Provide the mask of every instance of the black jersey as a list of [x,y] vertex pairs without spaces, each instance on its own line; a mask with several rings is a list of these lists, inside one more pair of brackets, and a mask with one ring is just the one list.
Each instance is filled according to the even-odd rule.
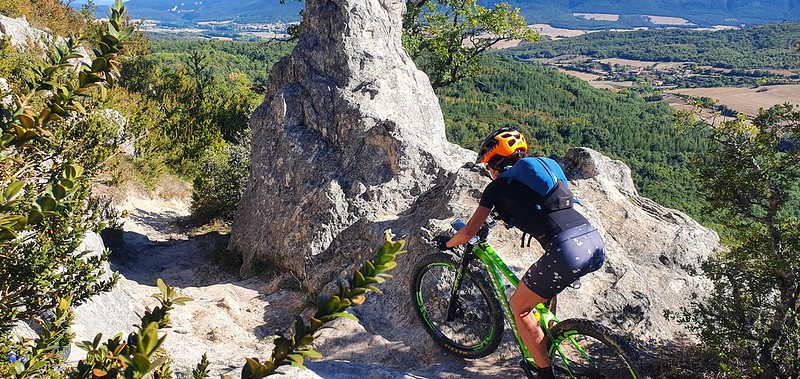
[[572,208],[550,211],[542,209],[540,205],[543,198],[529,187],[521,182],[515,180],[510,182],[506,179],[492,180],[483,193],[479,205],[497,212],[501,219],[510,225],[518,228],[534,237],[544,246],[551,238],[562,231],[588,223],[585,217]]

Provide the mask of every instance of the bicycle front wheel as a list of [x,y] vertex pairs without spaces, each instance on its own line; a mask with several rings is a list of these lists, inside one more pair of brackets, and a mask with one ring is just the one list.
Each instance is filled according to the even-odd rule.
[[461,287],[457,294],[456,308],[452,313],[452,317],[448,321],[448,308],[459,265],[449,255],[438,253],[426,258],[415,268],[411,291],[416,305],[415,309],[427,331],[436,343],[451,353],[463,358],[480,358],[491,354],[498,346],[502,338],[504,323],[501,306],[485,276],[475,270],[468,270],[464,273]]
[[636,378],[645,378],[644,373],[637,367],[638,358],[636,353],[627,342],[604,326],[596,322],[582,319],[568,319],[559,323],[552,328],[553,340],[549,348],[549,353],[556,375],[573,378],[601,379]]

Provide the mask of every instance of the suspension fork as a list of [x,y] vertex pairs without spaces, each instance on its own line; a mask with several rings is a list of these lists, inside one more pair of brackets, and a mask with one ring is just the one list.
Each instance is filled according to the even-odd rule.
[[456,277],[452,287],[447,309],[447,315],[446,319],[449,323],[454,320],[456,312],[458,308],[458,292],[460,291],[464,276],[468,269],[470,263],[475,256],[473,253],[473,245],[467,244],[465,247],[465,252],[462,258],[456,273]]

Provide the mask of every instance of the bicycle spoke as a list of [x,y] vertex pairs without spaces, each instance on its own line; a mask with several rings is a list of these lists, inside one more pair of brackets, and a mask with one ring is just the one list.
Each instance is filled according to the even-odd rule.
[[479,348],[486,344],[491,338],[493,330],[486,327],[492,325],[491,316],[488,311],[489,306],[480,291],[470,278],[465,278],[454,304],[452,321],[447,321],[447,312],[452,284],[455,280],[455,272],[451,267],[443,265],[433,267],[425,273],[420,283],[420,288],[428,318],[445,337],[455,343],[464,347]]
[[624,355],[620,354],[619,347],[592,336],[575,331],[563,333],[557,341],[559,345],[551,347],[551,358],[556,373],[562,377],[586,379],[603,379],[632,378],[636,377]]

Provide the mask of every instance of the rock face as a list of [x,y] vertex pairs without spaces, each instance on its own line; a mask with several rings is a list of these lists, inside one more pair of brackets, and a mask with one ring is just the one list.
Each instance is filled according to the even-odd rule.
[[[452,217],[469,217],[489,179],[484,169],[471,163],[476,155],[446,142],[439,105],[426,77],[416,69],[400,45],[400,23],[404,2],[381,0],[307,0],[305,31],[293,53],[274,67],[266,97],[252,118],[253,142],[251,177],[237,213],[230,246],[244,253],[243,275],[271,268],[278,274],[291,275],[312,292],[322,289],[370,256],[388,227],[407,240],[409,254],[402,258],[393,279],[384,286],[385,293],[355,310],[368,333],[412,347],[413,359],[430,362],[442,352],[432,344],[413,314],[408,285],[414,263],[433,250],[425,240],[433,233],[447,232]],[[666,209],[636,194],[629,168],[590,149],[572,149],[562,162],[576,192],[584,201],[580,209],[602,233],[607,243],[607,262],[601,270],[583,279],[581,290],[566,289],[559,305],[561,317],[586,317],[597,319],[640,338],[673,338],[681,328],[663,319],[664,309],[676,309],[695,291],[702,291],[705,284],[687,274],[682,266],[696,263],[717,248],[717,236],[678,211]],[[489,240],[520,276],[541,254],[539,246],[519,249],[519,231],[497,227]],[[346,358],[348,346],[338,346],[337,351]]]
[[[267,265],[290,270],[313,288],[325,283],[354,260],[355,256],[345,256],[361,247],[371,248],[381,231],[364,235],[365,225],[393,219],[407,211],[418,196],[433,187],[436,178],[452,173],[475,154],[446,142],[442,113],[426,76],[417,69],[401,45],[401,24],[405,3],[399,0],[308,0],[302,35],[295,50],[273,68],[265,100],[252,117],[253,143],[251,177],[239,207],[233,227],[232,247],[244,252],[243,274],[247,275]],[[358,239],[342,239],[342,232],[352,228]]]
[[632,181],[630,169],[621,162],[610,159],[590,149],[578,148],[569,150],[562,163],[575,191],[584,203],[579,209],[603,235],[607,250],[607,262],[601,270],[588,276],[579,290],[567,290],[560,298],[563,310],[574,316],[602,319],[619,330],[631,332],[636,336],[671,340],[680,327],[673,321],[666,321],[663,316],[665,310],[677,311],[695,293],[704,293],[710,289],[709,283],[700,278],[688,275],[684,268],[697,265],[720,247],[717,233],[702,226],[681,212],[665,208],[637,194]]
[[[62,37],[53,35],[43,30],[32,27],[24,16],[19,18],[11,18],[4,15],[0,14],[0,38],[8,37],[11,45],[19,51],[23,51],[31,49],[34,51],[41,50],[43,58],[48,50],[54,44],[60,47],[65,46],[66,40]],[[85,47],[80,46],[74,51],[82,57],[68,60],[76,70],[83,64],[91,66],[91,61],[89,53]]]
[[[92,341],[98,333],[103,333],[103,341],[119,333],[126,335],[134,331],[136,325],[141,323],[139,315],[144,314],[145,309],[138,302],[127,290],[124,286],[118,285],[110,291],[98,294],[89,299],[84,303],[74,308],[75,320],[71,330],[76,334],[73,343],[81,341]],[[103,254],[106,247],[99,234],[92,232],[87,232],[81,244],[75,251],[81,253],[88,251],[87,257],[97,256]],[[84,358],[87,354],[82,349],[72,346],[67,360],[74,362]],[[108,279],[113,271],[107,261],[101,268],[103,272],[103,279]]]
[[[681,212],[665,208],[637,194],[627,166],[588,148],[573,148],[560,162],[570,180],[570,186],[583,203],[575,208],[587,217],[603,236],[606,246],[607,260],[601,269],[582,278],[580,289],[568,288],[559,295],[559,315],[562,319],[577,317],[598,320],[623,334],[630,334],[641,340],[672,340],[681,335],[684,326],[664,318],[664,310],[678,311],[694,293],[705,293],[710,285],[703,280],[688,274],[683,267],[697,264],[719,247],[717,233],[703,227]],[[369,298],[365,305],[354,310],[368,332],[377,334],[390,341],[401,341],[414,352],[414,358],[429,363],[436,360],[441,351],[422,330],[413,309],[409,288],[410,277],[415,264],[423,255],[433,253],[434,249],[426,242],[425,235],[450,230],[448,223],[452,217],[467,218],[476,207],[482,190],[489,180],[483,169],[468,162],[455,175],[440,178],[432,190],[419,197],[412,209],[400,216],[392,226],[396,233],[407,235],[409,254],[400,262],[394,278],[383,287],[385,296]],[[516,229],[507,229],[499,222],[490,235],[489,242],[518,276],[522,276],[529,266],[542,255],[543,251],[535,242],[530,247],[520,248],[520,232]]]
[[21,51],[31,46],[35,46],[46,50],[48,44],[52,42],[52,36],[44,31],[34,28],[30,25],[25,17],[15,18],[11,18],[0,14],[0,39],[7,36],[14,47]]

